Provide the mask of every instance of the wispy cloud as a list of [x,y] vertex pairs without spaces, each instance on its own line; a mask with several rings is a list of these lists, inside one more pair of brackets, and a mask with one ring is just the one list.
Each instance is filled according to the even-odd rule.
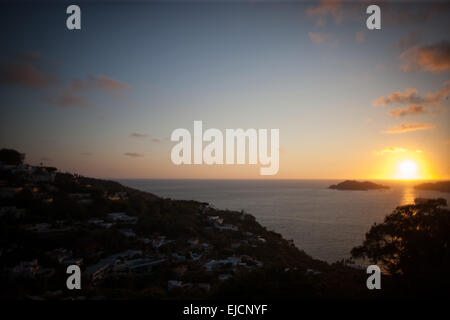
[[71,84],[72,89],[76,90],[97,89],[105,91],[110,93],[117,94],[121,94],[125,91],[131,89],[130,85],[124,82],[108,77],[101,75],[95,76],[89,75],[87,80],[74,79]]
[[407,104],[414,103],[418,104],[423,102],[421,97],[419,96],[418,91],[417,89],[407,88],[404,93],[400,92],[393,92],[387,96],[381,96],[374,100],[373,105],[376,106],[387,106],[393,104]]
[[404,25],[415,25],[427,22],[450,10],[450,5],[444,1],[440,2],[440,1],[419,2],[415,3],[415,5],[407,6],[399,2],[395,3],[394,1],[382,1],[380,5],[382,12],[383,20],[388,23]]
[[423,130],[427,130],[435,128],[436,127],[432,124],[420,123],[410,123],[404,122],[399,126],[395,126],[390,129],[383,131],[382,132],[382,133],[389,134],[397,134],[415,131]]
[[69,86],[53,96],[49,96],[42,99],[45,102],[51,105],[64,108],[67,107],[77,106],[82,107],[88,107],[93,105],[88,99],[80,95],[83,91],[90,90],[99,90],[108,92],[117,96],[121,96],[124,91],[129,89],[132,87],[127,84],[114,79],[99,75],[98,77],[88,76],[88,80],[74,79]]
[[373,105],[376,106],[387,106],[395,104],[412,105],[416,105],[433,106],[441,104],[442,100],[446,99],[450,91],[450,81],[446,81],[443,86],[443,89],[433,92],[426,93],[424,96],[420,95],[417,89],[409,88],[404,91],[406,92],[393,92],[387,96],[381,96],[374,100]]
[[145,138],[150,136],[148,134],[144,134],[135,132],[133,133],[132,134],[131,132],[130,137],[135,138]]
[[311,40],[315,43],[320,44],[324,42],[327,39],[331,37],[331,34],[327,33],[309,32],[309,36]]
[[126,156],[135,158],[139,157],[143,157],[144,155],[144,154],[132,152],[128,152],[123,154]]
[[56,82],[56,76],[49,72],[42,70],[36,63],[40,58],[40,54],[36,52],[24,52],[16,55],[14,60],[6,63],[0,64],[0,85],[15,87],[19,87],[37,89],[48,88]]
[[414,71],[426,71],[434,73],[440,73],[450,70],[450,41],[441,41],[441,42],[434,44],[422,46],[417,46],[409,49],[402,53],[400,57],[404,60],[404,62],[401,67],[405,72]]
[[407,151],[405,148],[393,147],[389,147],[391,148],[386,148],[380,151],[376,152],[376,154],[381,156],[382,155],[390,153],[403,153]]
[[393,109],[388,111],[388,114],[394,117],[403,117],[409,115],[414,115],[423,114],[427,113],[427,112],[424,105],[420,105],[412,104],[410,106],[402,108]]
[[416,31],[411,31],[403,38],[395,42],[395,46],[401,50],[406,50],[412,47],[417,45],[422,39],[422,35],[420,32]]
[[49,96],[42,99],[45,102],[51,105],[62,108],[72,107],[73,106],[86,107],[90,106],[90,105],[89,101],[85,98],[74,93],[73,90],[64,90],[59,94],[55,96]]
[[361,43],[365,41],[365,33],[362,29],[361,31],[356,32],[356,40]]
[[341,23],[343,19],[343,13],[342,2],[339,0],[320,0],[318,6],[312,6],[307,9],[307,15],[311,17],[316,18],[316,25],[320,26],[325,24],[326,19],[329,17],[333,17],[336,23]]
[[121,93],[126,90],[128,90],[132,87],[126,83],[117,80],[112,78],[106,77],[100,74],[97,78],[93,78],[93,82],[94,80],[96,85],[99,89],[112,93]]

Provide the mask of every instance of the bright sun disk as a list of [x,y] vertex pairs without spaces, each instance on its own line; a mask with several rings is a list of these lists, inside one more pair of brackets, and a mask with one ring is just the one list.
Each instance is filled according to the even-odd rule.
[[418,179],[418,165],[413,161],[409,160],[405,160],[405,161],[400,162],[397,167],[397,178],[399,179],[403,179],[407,180],[412,179]]

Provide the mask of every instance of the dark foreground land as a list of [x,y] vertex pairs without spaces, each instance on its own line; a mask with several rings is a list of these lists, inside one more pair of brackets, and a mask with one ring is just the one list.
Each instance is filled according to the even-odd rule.
[[[251,214],[217,209],[205,203],[164,199],[148,193],[129,188],[115,182],[88,178],[73,174],[56,172],[56,168],[34,167],[22,164],[3,165],[0,170],[0,255],[1,285],[0,298],[5,299],[266,299],[363,299],[404,297],[412,293],[397,278],[383,274],[383,290],[368,290],[366,286],[367,275],[365,271],[342,263],[330,264],[314,259],[277,233],[269,230],[259,224]],[[67,267],[74,264],[80,266],[82,274],[81,290],[67,290]]]

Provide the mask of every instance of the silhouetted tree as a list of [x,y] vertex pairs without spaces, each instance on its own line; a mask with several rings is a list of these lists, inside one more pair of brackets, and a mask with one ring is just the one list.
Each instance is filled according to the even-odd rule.
[[415,204],[397,207],[394,212],[386,216],[383,223],[373,225],[366,235],[363,245],[353,248],[351,253],[354,258],[368,257],[373,263],[379,263],[393,275],[401,278],[407,282],[409,286],[419,289],[428,288],[444,288],[450,286],[450,211],[446,207],[448,202],[444,199],[416,199]]
[[4,148],[0,150],[0,162],[1,162],[6,165],[18,165],[22,164],[25,157],[25,154],[19,153],[18,151],[11,149],[6,149]]

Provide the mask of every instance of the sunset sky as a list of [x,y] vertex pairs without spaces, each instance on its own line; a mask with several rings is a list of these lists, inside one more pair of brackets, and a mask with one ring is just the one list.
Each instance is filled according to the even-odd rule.
[[450,121],[448,96],[450,91],[450,6],[444,2],[430,2],[426,5],[382,3],[382,30],[367,30],[365,9],[368,3],[329,1],[296,3],[224,2],[209,4],[187,1],[169,4],[88,2],[79,1],[82,12],[82,30],[70,31],[66,28],[66,4],[2,4],[0,23],[2,46],[0,53],[0,147],[13,148],[25,153],[27,163],[55,166],[62,170],[102,178],[207,178],[260,179],[259,165],[174,166],[169,158],[173,143],[168,139],[175,128],[186,128],[192,132],[194,120],[202,120],[205,128],[280,128],[280,167],[276,179],[344,178],[363,179],[408,178],[410,166],[417,166],[414,178],[429,179],[450,179]]

